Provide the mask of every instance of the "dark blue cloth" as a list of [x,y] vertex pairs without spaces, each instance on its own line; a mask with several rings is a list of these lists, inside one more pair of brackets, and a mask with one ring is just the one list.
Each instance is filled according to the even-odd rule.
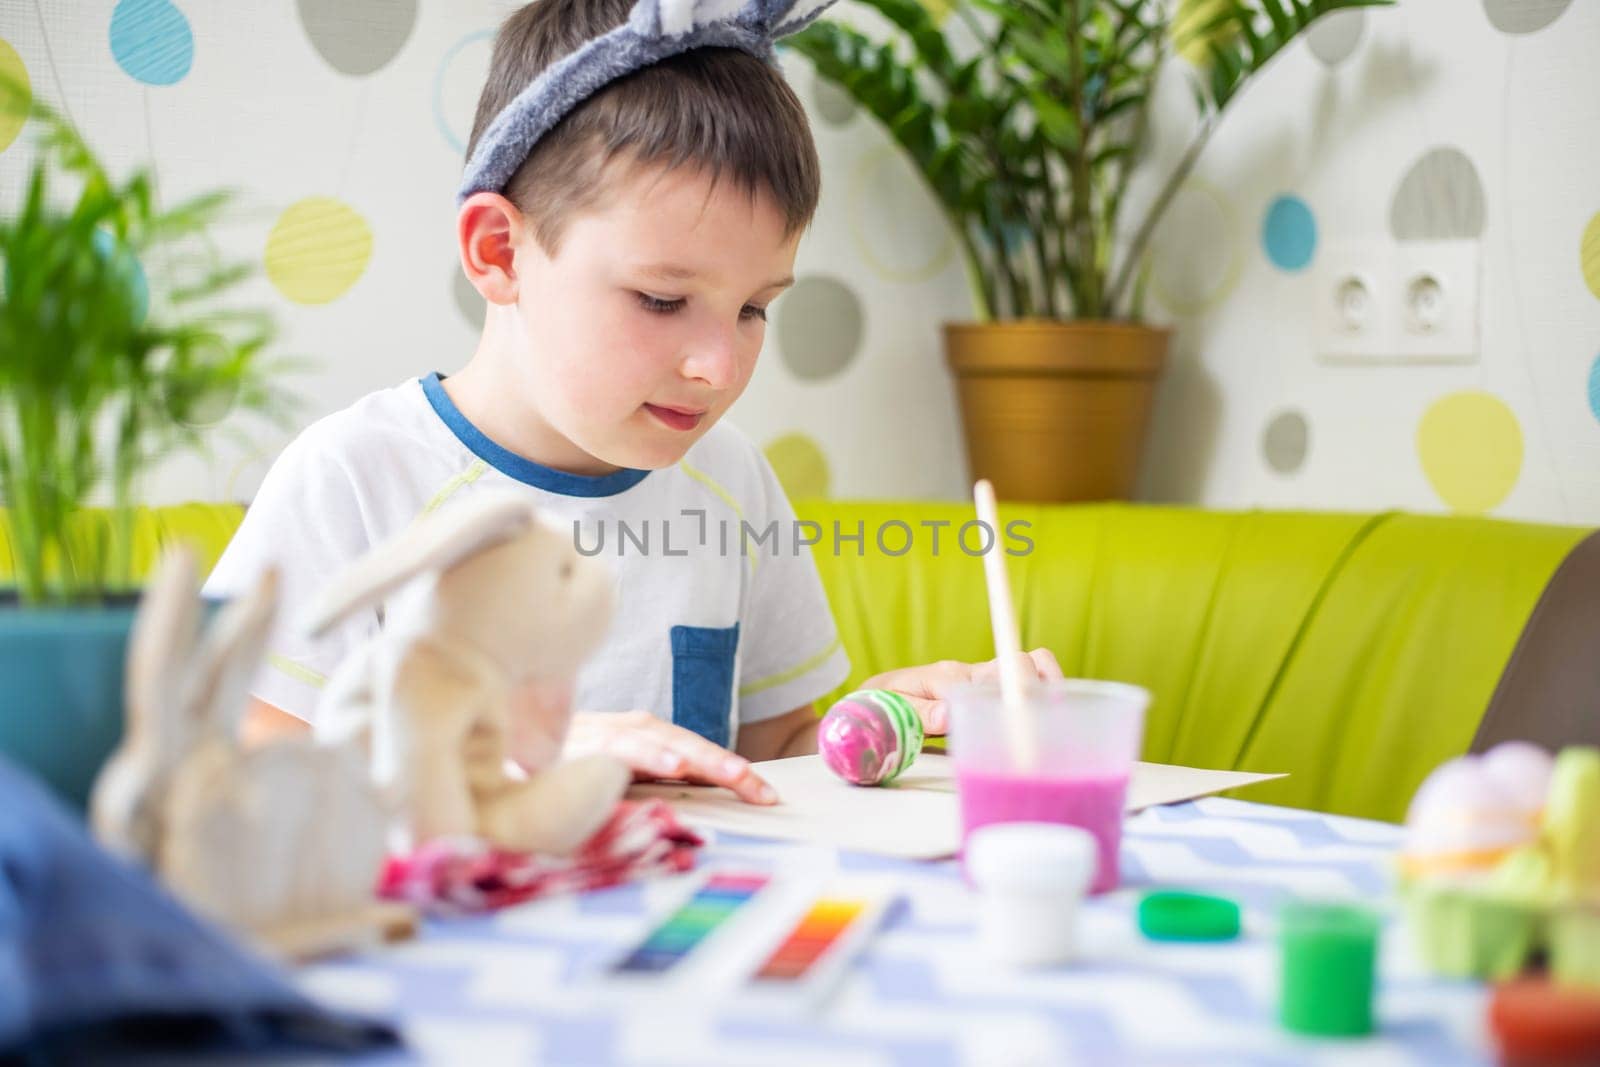
[[733,683],[740,626],[736,623],[732,627],[722,628],[675,625],[670,629],[670,641],[673,658],[673,722],[696,733],[717,745],[726,747],[730,744],[733,703]]
[[392,1049],[398,1039],[388,1024],[325,1010],[298,991],[277,967],[247,950],[217,928],[186,910],[143,870],[104,850],[42,784],[0,757],[0,1053],[33,1053],[62,1061],[148,1053],[151,1049],[268,1052]]

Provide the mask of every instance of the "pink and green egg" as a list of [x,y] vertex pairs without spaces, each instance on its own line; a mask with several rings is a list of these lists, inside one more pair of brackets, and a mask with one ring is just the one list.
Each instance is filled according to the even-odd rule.
[[845,781],[859,785],[886,785],[909,767],[919,754],[924,738],[924,730],[918,713],[902,695],[886,690],[860,690],[846,695],[832,706],[819,724],[818,750],[828,768]]

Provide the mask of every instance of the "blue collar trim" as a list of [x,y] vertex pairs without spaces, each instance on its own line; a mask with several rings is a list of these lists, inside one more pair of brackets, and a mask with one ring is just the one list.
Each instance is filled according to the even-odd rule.
[[535,462],[508,450],[489,439],[460,412],[443,388],[441,376],[435,372],[419,380],[427,399],[435,412],[455,436],[473,453],[496,469],[517,481],[549,492],[572,497],[603,497],[615,495],[635,486],[650,474],[649,470],[624,468],[607,475],[589,476],[560,471]]

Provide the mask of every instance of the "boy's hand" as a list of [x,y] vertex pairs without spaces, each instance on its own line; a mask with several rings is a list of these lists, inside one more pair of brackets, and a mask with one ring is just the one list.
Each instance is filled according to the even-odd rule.
[[577,712],[573,716],[565,747],[566,758],[602,752],[622,761],[632,769],[636,780],[677,779],[726,787],[747,803],[769,805],[777,802],[777,795],[770,785],[754,773],[748,760],[681,727],[668,723],[646,711],[621,712]]
[[[962,684],[988,682],[997,679],[999,671],[997,659],[971,664],[950,659],[925,665],[888,671],[865,680],[858,688],[875,688],[891,690],[905,697],[918,712],[927,734],[935,736],[947,733],[949,718],[944,696],[951,687]],[[1042,681],[1062,680],[1063,673],[1052,652],[1041,646],[1022,655],[1021,667],[1024,677],[1032,676]]]

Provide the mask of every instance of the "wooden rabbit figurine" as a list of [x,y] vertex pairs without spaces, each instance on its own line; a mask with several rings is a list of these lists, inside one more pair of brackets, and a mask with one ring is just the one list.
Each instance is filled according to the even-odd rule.
[[370,939],[374,933],[408,925],[410,909],[376,901],[374,893],[384,857],[385,813],[354,752],[318,746],[306,737],[246,750],[239,745],[238,728],[249,681],[259,664],[276,609],[276,574],[268,570],[251,592],[223,607],[203,634],[195,564],[192,554],[180,549],[165,556],[141,604],[131,638],[127,672],[127,719],[124,739],[98,778],[91,799],[91,824],[103,842],[142,861],[188,904],[288,956],[315,955]]
[[[319,739],[367,743],[374,781],[393,797],[400,815],[390,844],[401,851],[441,836],[476,836],[504,849],[562,855],[573,851],[607,822],[631,775],[623,763],[600,755],[557,764],[571,716],[571,686],[582,661],[600,644],[616,602],[611,572],[601,561],[581,556],[568,533],[540,521],[531,505],[515,496],[492,495],[425,515],[351,565],[311,612],[307,625],[318,635],[356,611],[384,604],[382,630],[337,669],[318,706],[316,729]],[[521,777],[507,758],[513,754],[530,775]]]

